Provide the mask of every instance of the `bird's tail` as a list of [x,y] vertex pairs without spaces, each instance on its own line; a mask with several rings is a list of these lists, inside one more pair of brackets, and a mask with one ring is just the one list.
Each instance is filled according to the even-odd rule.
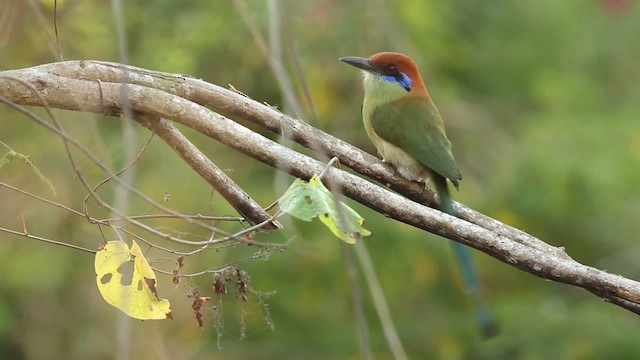
[[[466,289],[468,292],[474,307],[474,314],[477,324],[484,338],[490,338],[496,335],[498,330],[496,321],[490,308],[485,302],[481,285],[473,263],[469,248],[459,242],[453,241],[452,243],[455,256],[459,264]],[[446,179],[440,176],[434,176],[434,181],[440,200],[440,210],[452,216],[458,217],[453,205],[448,189]]]

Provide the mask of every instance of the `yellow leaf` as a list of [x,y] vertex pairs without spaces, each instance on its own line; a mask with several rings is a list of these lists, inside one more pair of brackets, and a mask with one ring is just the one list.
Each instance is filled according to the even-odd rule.
[[101,244],[96,254],[95,261],[96,280],[98,288],[105,301],[132,317],[143,320],[172,318],[169,301],[165,299],[159,299],[156,290],[156,278],[153,271],[136,242],[132,242],[130,249],[124,241],[110,241]]

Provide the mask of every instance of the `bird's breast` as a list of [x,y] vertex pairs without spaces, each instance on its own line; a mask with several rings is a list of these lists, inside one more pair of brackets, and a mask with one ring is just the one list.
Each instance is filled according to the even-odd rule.
[[381,138],[376,147],[384,160],[384,161],[393,165],[401,176],[409,180],[422,182],[426,182],[429,178],[431,174],[428,168],[400,148],[382,139]]
[[381,138],[375,131],[372,126],[370,119],[367,115],[366,107],[363,107],[363,123],[368,136],[385,162],[390,164],[395,167],[399,174],[403,177],[409,180],[422,182],[426,182],[429,178],[431,174],[429,169],[422,164],[399,147]]

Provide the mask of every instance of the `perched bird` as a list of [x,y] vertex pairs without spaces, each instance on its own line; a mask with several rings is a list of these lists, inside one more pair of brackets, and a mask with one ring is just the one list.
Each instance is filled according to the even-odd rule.
[[[399,53],[389,52],[381,52],[367,58],[357,57],[343,57],[339,59],[362,70],[364,77],[364,98],[362,112],[365,130],[385,162],[392,164],[401,176],[409,180],[424,182],[431,178],[439,196],[441,210],[453,216],[457,216],[452,203],[447,184],[448,178],[457,189],[462,177],[451,150],[451,144],[447,137],[442,119],[429,94],[415,62],[409,57]],[[454,251],[460,264],[465,283],[474,303],[477,322],[483,334],[491,337],[497,328],[490,310],[483,303],[480,285],[473,267],[469,250],[461,243],[453,242]]]

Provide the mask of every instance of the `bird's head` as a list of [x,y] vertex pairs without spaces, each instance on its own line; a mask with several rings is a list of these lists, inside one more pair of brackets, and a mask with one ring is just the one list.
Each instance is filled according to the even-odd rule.
[[429,96],[426,87],[415,62],[407,56],[400,53],[390,52],[383,52],[372,55],[368,58],[356,57],[343,57],[339,60],[363,70],[365,78],[365,92],[375,91],[392,92],[402,96],[410,94],[416,96]]

